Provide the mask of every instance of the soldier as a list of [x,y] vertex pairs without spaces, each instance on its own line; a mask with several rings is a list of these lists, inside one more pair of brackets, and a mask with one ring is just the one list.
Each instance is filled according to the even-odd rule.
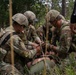
[[54,10],[50,10],[46,15],[46,19],[48,22],[49,20],[51,24],[56,27],[56,33],[59,35],[57,36],[56,37],[60,36],[59,37],[59,41],[57,46],[53,45],[50,45],[50,47],[53,51],[57,52],[56,58],[57,57],[62,61],[58,61],[62,64],[60,66],[59,64],[60,70],[61,68],[64,72],[64,68],[66,65],[70,65],[70,61],[71,62],[69,54],[73,54],[71,53],[74,52],[73,55],[75,60],[76,48],[76,34],[75,33],[71,31],[70,27],[70,23],[69,23],[61,18],[60,15],[60,13],[58,11]]
[[[55,36],[57,36],[57,33],[55,32],[56,28],[54,26],[52,26],[52,24],[50,24],[50,22],[47,23],[45,22],[45,24],[39,27],[37,30],[37,34],[40,36],[41,40],[46,41],[46,31],[47,31],[47,26],[48,26],[48,34],[47,35],[48,35],[48,40],[50,44],[53,44],[56,45],[56,43],[55,42],[53,42],[53,39],[54,39],[54,41],[56,40],[58,40],[58,37],[55,37]],[[64,21],[65,19],[62,15],[60,15]],[[55,37],[55,38],[54,37]]]
[[57,28],[55,29],[59,32],[57,33],[59,37],[59,45],[58,46],[50,45],[50,47],[53,51],[57,52],[59,57],[61,58],[65,58],[69,51],[71,44],[72,39],[71,35],[71,31],[69,25],[70,24],[61,18],[63,17],[61,17],[59,12],[56,10],[51,10],[46,14],[46,18],[45,19],[49,22],[55,27]]
[[32,11],[27,11],[23,14],[28,18],[29,24],[27,34],[27,38],[30,42],[30,40],[34,42],[34,41],[40,44],[41,42],[41,41],[36,32],[36,30],[34,26],[36,21],[37,21],[36,16]]
[[[36,15],[31,11],[27,11],[23,14],[28,18],[29,24],[28,31],[27,35],[28,33],[27,38],[27,40],[34,40],[36,43],[41,44],[43,44],[43,40],[42,42],[41,40],[38,35],[37,36],[36,30],[34,26],[37,19],[36,20]],[[30,73],[32,74],[40,72],[38,71],[43,71],[40,69],[43,69],[44,63],[45,59],[46,61],[47,59],[46,64],[50,65],[49,66],[50,69],[50,66],[54,66],[55,65],[55,62],[52,60],[49,61],[48,59],[47,61],[48,57],[46,58],[39,58],[34,60],[36,61],[33,61],[34,63],[37,62],[36,64],[31,66],[30,69]],[[51,62],[52,64],[50,64]],[[54,65],[52,65],[53,63]],[[42,45],[40,45],[40,46],[41,46]],[[41,61],[38,61],[39,60]],[[50,62],[50,63],[49,64],[49,62]],[[42,64],[43,64],[43,65],[42,66]],[[39,68],[39,66],[40,66],[40,67]]]
[[37,33],[40,37],[42,41],[46,41],[46,35],[47,27],[48,25],[48,39],[49,43],[51,43],[52,31],[52,25],[48,22],[46,25],[46,23],[38,28],[36,31]]
[[[5,60],[5,62],[11,63],[11,59],[10,56],[11,58],[10,53],[11,53],[10,50],[11,45],[10,44],[10,38],[12,38],[13,40],[13,46],[12,46],[14,49],[15,54],[15,58],[18,58],[15,60],[16,64],[18,61],[17,59],[19,58],[19,59],[21,58],[16,56],[20,56],[19,55],[22,57],[27,58],[28,57],[29,58],[33,58],[34,57],[36,53],[40,52],[40,49],[38,45],[35,49],[31,50],[28,50],[25,46],[23,42],[19,36],[20,33],[23,33],[25,26],[29,25],[28,24],[28,21],[26,17],[22,14],[20,13],[18,13],[16,14],[12,17],[13,23],[13,27],[9,27],[5,29],[5,33],[1,36],[3,37],[0,37],[0,45],[3,49],[7,50],[7,52],[6,56],[4,60]],[[10,37],[10,35],[12,32],[12,36]],[[19,65],[15,65],[17,66]],[[22,63],[22,62],[21,61],[21,63]]]
[[76,0],[75,0],[74,4],[74,8],[72,13],[71,16],[70,22],[70,26],[72,33],[72,39],[71,50],[75,51],[76,53]]
[[9,64],[4,62],[3,60],[7,52],[5,52],[7,51],[1,48],[0,49],[0,75],[11,75],[12,74],[13,75],[12,71],[13,73],[12,68],[14,68],[14,75],[22,75],[15,67]]
[[[12,46],[14,49],[14,60],[15,58],[14,63],[15,67],[20,71],[22,75],[26,74],[25,73],[24,70],[25,66],[26,64],[26,66],[29,71],[28,70],[29,75],[32,73],[33,74],[38,72],[44,69],[44,65],[45,65],[44,62],[45,59],[46,61],[47,66],[46,64],[48,70],[49,67],[49,70],[52,64],[49,64],[54,61],[49,61],[51,60],[47,57],[48,58],[40,58],[35,61],[35,59],[33,62],[32,58],[35,57],[36,54],[40,53],[40,47],[38,46],[31,50],[27,49],[25,45],[24,44],[24,43],[20,37],[19,38],[20,35],[19,34],[24,32],[25,27],[27,26],[28,22],[27,18],[26,18],[23,14],[19,13],[16,14],[12,17],[13,23],[13,27],[9,27],[5,29],[5,33],[0,37],[0,46],[7,51],[7,53],[4,58],[4,61],[11,64],[11,50],[10,52],[11,48],[10,50],[11,45],[10,42],[12,38],[13,42],[13,45]],[[30,66],[31,65],[28,69],[29,64],[28,66],[28,61],[31,60],[30,62],[31,62]],[[40,70],[38,66],[41,64],[43,64],[41,67],[40,65]],[[9,35],[12,33],[12,36]],[[36,67],[36,71],[35,69]]]
[[71,23],[71,25],[70,26],[73,33],[76,33],[76,0],[75,0],[74,7],[71,17],[70,21]]

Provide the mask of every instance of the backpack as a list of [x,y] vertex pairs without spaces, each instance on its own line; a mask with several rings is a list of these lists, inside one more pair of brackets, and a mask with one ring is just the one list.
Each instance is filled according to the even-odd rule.
[[7,32],[0,32],[0,47],[4,45],[5,45],[5,43],[9,40],[11,36],[10,37],[11,34],[14,35],[18,33],[14,32],[9,32],[11,33]]

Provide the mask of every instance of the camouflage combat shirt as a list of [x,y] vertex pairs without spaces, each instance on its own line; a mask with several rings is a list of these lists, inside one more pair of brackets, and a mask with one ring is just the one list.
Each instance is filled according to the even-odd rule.
[[[70,48],[72,40],[71,30],[69,26],[69,23],[63,20],[62,19],[62,23],[60,24],[62,24],[60,28],[60,29],[55,30],[57,31],[57,36],[55,37],[59,37],[59,43],[56,49],[59,54],[60,57],[65,57],[68,52]],[[66,54],[64,54],[65,52]]]
[[[11,39],[13,40],[13,44],[12,47],[13,47],[15,52],[21,56],[24,57],[32,58],[36,53],[36,49],[30,50],[30,51],[25,47],[24,43],[18,35],[18,34],[11,36],[11,38],[1,47],[8,51],[8,50],[12,50],[9,48],[11,47],[10,43]],[[5,29],[5,32],[3,36],[0,41],[1,44],[2,39],[3,41],[5,37],[9,34],[16,31],[14,29],[13,27],[9,27]]]

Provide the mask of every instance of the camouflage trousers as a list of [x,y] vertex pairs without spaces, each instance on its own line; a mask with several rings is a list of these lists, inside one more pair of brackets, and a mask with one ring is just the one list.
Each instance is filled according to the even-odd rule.
[[0,62],[0,75],[22,75],[15,67],[11,65],[4,62]]

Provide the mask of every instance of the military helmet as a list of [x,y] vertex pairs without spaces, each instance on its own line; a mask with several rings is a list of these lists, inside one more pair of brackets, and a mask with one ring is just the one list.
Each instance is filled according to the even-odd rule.
[[32,11],[27,11],[23,14],[28,18],[28,21],[34,22],[32,21],[37,21],[36,16]]
[[45,20],[49,22],[54,22],[52,21],[56,20],[56,18],[61,14],[56,10],[51,10],[46,14],[45,19]]
[[28,22],[27,17],[20,13],[15,14],[12,18],[14,22],[15,21],[19,24],[21,25],[28,26]]

